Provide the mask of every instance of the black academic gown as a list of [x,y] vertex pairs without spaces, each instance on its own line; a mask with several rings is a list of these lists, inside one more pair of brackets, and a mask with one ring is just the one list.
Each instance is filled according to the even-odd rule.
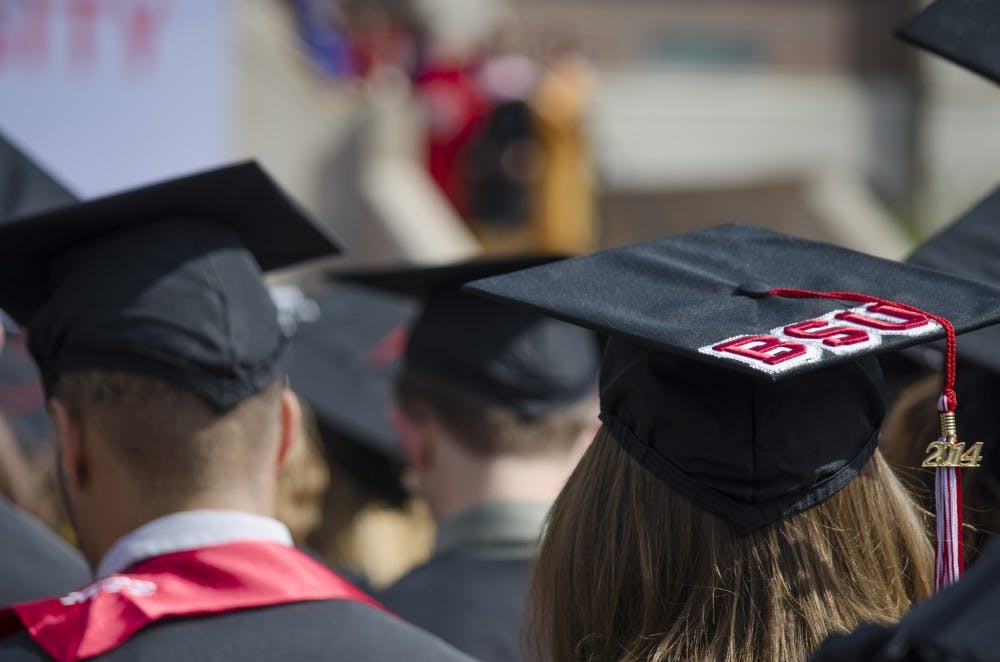
[[836,635],[828,639],[813,658],[813,662],[979,662],[1000,660],[1000,541],[995,541],[958,583],[916,607],[895,626],[887,627],[867,625],[848,635]]
[[[290,662],[321,660],[368,662],[399,660],[406,662],[465,662],[470,659],[437,639],[400,620],[364,604],[350,601],[331,600],[298,603],[242,610],[214,616],[185,618],[173,621],[161,621],[142,630],[122,645],[106,654],[92,659],[104,662],[148,661],[153,662],[237,660],[241,662],[269,661]],[[7,662],[24,662],[50,659],[28,635],[23,632],[0,642],[0,660]]]
[[461,650],[484,662],[511,662],[520,660],[520,625],[540,526],[547,508],[546,504],[492,504],[473,510],[443,524],[439,532],[437,551],[428,562],[412,571],[377,597],[385,606],[409,621],[439,636]]
[[41,523],[17,508],[4,499],[0,498],[0,605],[7,605],[68,592],[82,586],[91,580],[91,573],[83,558]]

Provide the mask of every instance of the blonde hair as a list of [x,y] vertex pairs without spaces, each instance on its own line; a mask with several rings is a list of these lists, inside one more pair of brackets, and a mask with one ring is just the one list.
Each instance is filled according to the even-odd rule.
[[525,638],[529,657],[560,662],[570,660],[720,660],[745,661],[806,659],[829,633],[849,631],[862,622],[889,622],[903,614],[913,603],[931,593],[933,554],[920,514],[877,451],[854,481],[823,503],[742,536],[725,520],[697,507],[626,455],[608,431],[602,428],[551,509],[530,589]]
[[330,471],[322,450],[315,419],[307,406],[302,403],[302,414],[296,440],[289,451],[278,478],[275,508],[275,516],[287,526],[297,547],[306,545],[310,535],[320,527],[323,519],[323,500],[330,481]]

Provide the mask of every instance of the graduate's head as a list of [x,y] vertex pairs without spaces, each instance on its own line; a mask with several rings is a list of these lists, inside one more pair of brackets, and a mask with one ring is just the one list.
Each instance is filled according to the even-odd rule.
[[[286,200],[281,192],[254,163],[229,167],[41,213],[0,226],[0,306],[28,328],[29,347],[42,375],[61,455],[62,473],[85,548],[91,558],[120,534],[165,510],[205,507],[269,508],[270,490],[259,490],[266,478],[275,480],[279,462],[297,427],[297,401],[283,386],[281,360],[287,343],[261,272],[334,251],[337,246]],[[199,462],[215,458],[215,467]]]
[[437,511],[438,496],[463,482],[512,482],[497,478],[498,466],[519,464],[521,485],[532,483],[530,473],[547,464],[559,468],[544,472],[548,478],[540,481],[552,497],[596,428],[596,381],[599,352],[597,340],[589,331],[527,311],[514,309],[459,292],[460,285],[470,279],[550,261],[554,258],[510,258],[494,260],[478,260],[437,267],[412,268],[356,274],[350,277],[377,288],[417,298],[421,308],[409,328],[401,373],[397,379],[395,425],[423,491]]
[[[547,659],[803,659],[828,633],[869,619],[891,619],[929,591],[934,558],[917,509],[875,451],[886,411],[878,353],[977,328],[1000,317],[1000,292],[975,282],[741,224],[731,224],[480,280],[465,288],[503,302],[544,312],[609,335],[600,369],[601,432],[552,508],[535,571],[532,613],[536,652]],[[949,389],[941,399],[943,407],[955,401]]]
[[597,411],[596,392],[583,394],[575,401],[566,403],[538,415],[529,417],[510,406],[469,390],[454,382],[415,371],[404,370],[397,381],[398,415],[406,417],[409,428],[430,428],[421,434],[443,438],[469,455],[484,461],[505,457],[535,458],[564,457],[579,450],[581,435],[592,437],[597,425]]
[[877,450],[848,485],[817,506],[786,516],[742,535],[725,517],[710,512],[655,476],[625,450],[608,428],[602,428],[552,507],[531,584],[526,630],[529,659],[592,659],[685,660],[689,659],[776,660],[806,659],[831,632],[850,631],[864,622],[889,623],[901,617],[915,601],[929,596],[933,583],[933,550],[927,538],[925,521]]
[[93,560],[101,551],[104,529],[127,530],[153,517],[188,508],[230,508],[273,515],[277,477],[297,435],[298,406],[293,394],[277,381],[225,411],[216,410],[202,397],[185,388],[154,377],[119,371],[84,370],[65,373],[55,380],[49,404],[59,455],[59,471],[63,490],[85,551]]

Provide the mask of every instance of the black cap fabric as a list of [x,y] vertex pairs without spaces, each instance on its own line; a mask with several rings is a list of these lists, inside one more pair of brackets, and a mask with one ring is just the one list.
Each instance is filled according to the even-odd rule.
[[904,40],[954,62],[959,65],[1000,84],[1000,3],[995,0],[938,0],[902,24],[895,33]]
[[0,222],[6,219],[39,211],[45,209],[75,202],[76,198],[65,186],[33,160],[26,153],[0,132]]
[[214,222],[231,229],[254,258],[261,269],[266,271],[341,252],[339,243],[305,214],[256,163],[251,161],[240,163],[14,219],[0,227],[0,306],[24,325],[46,299],[50,291],[49,268],[51,260],[59,255],[120,231],[170,219],[189,219]]
[[408,267],[390,271],[344,274],[339,276],[375,287],[420,298],[424,306],[411,327],[405,358],[408,369],[455,383],[484,398],[514,410],[527,419],[534,419],[580,400],[594,387],[599,362],[597,341],[592,334],[581,329],[529,311],[513,309],[461,293],[460,286],[469,280],[551,262],[555,257],[517,257],[474,261],[435,267]]
[[273,303],[261,278],[261,270],[280,267],[339,251],[338,245],[297,209],[255,163],[244,163],[46,212],[0,225],[0,305],[29,329],[30,348],[49,390],[58,374],[72,370],[101,369],[140,372],[190,389],[221,411],[229,408],[271,383],[278,375],[278,363],[285,345]]
[[[957,220],[923,244],[907,259],[907,263],[926,267],[1000,288],[1000,185],[993,191]],[[962,336],[959,346],[959,359],[971,361],[1000,375],[1000,326],[991,326]]]
[[581,325],[608,335],[600,382],[602,419],[627,451],[644,466],[701,507],[727,518],[742,533],[821,502],[848,483],[873,453],[885,409],[877,353],[943,336],[942,327],[931,318],[887,305],[790,298],[769,294],[775,288],[862,293],[918,307],[949,319],[960,332],[1000,320],[1000,290],[936,272],[741,224],[729,225],[581,257],[474,282],[464,289]]
[[393,383],[401,365],[409,325],[417,311],[417,304],[412,300],[354,284],[338,283],[317,293],[306,293],[296,287],[271,288],[283,325],[291,340],[286,366],[291,386],[309,405],[315,417],[328,456],[392,502],[398,500],[403,493],[399,472],[406,458],[391,423],[390,413],[394,403]]

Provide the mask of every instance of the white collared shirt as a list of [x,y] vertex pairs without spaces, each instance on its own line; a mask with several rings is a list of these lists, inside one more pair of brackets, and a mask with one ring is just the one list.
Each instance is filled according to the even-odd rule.
[[143,560],[166,554],[240,541],[268,541],[292,547],[294,543],[287,527],[276,519],[243,512],[227,510],[194,510],[174,513],[154,519],[118,539],[107,552],[98,565],[96,575],[98,579],[123,571]]

